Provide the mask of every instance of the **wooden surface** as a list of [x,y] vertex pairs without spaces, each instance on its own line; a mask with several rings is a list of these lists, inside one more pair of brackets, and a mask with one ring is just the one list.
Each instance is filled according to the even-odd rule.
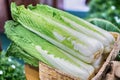
[[39,71],[40,75],[39,73],[40,80],[80,80],[80,79],[72,76],[64,73],[59,70],[52,68],[41,62],[39,64]]
[[39,77],[39,69],[26,64],[25,66],[25,70],[26,78],[28,80],[40,80]]
[[[33,67],[31,67],[28,65],[25,66],[25,69],[27,80],[39,80],[39,76],[40,78],[40,80],[81,80],[70,75],[64,73],[58,70],[52,68],[42,63],[40,63],[39,66],[39,70],[37,70]],[[109,55],[106,60],[106,62],[104,62],[104,63],[98,72],[92,79],[93,80],[103,80],[103,77],[105,77],[105,75],[109,67],[109,62],[113,60],[114,60],[120,49],[120,35],[117,33],[113,33],[111,34],[115,37],[116,41],[114,45],[114,47],[110,54]]]

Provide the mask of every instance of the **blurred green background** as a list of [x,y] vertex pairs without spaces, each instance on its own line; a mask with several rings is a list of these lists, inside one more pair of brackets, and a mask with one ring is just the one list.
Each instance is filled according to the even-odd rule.
[[120,27],[120,0],[91,0],[89,3],[89,5],[90,9],[88,18],[101,18],[109,21],[116,25],[119,29]]

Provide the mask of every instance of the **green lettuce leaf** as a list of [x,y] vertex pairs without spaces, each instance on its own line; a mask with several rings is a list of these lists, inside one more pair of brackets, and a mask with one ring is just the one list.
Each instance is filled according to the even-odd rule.
[[120,29],[116,26],[110,22],[106,20],[97,18],[90,18],[92,19],[88,19],[88,21],[97,26],[105,30],[113,32],[119,32],[120,34]]

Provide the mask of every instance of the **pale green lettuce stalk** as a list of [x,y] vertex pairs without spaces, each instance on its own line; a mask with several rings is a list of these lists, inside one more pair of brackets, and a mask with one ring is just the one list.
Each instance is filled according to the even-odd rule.
[[38,4],[37,6],[33,6],[31,5],[27,8],[33,12],[38,13],[36,14],[42,15],[47,17],[47,19],[52,19],[62,24],[66,25],[66,26],[78,31],[85,34],[90,37],[94,38],[98,40],[102,43],[103,43],[103,44],[105,48],[104,53],[109,53],[111,50],[113,46],[115,40],[114,39],[112,35],[106,31],[99,28],[94,25],[93,25],[86,21],[77,17],[72,15],[65,12],[51,7],[46,5],[42,5]]
[[73,56],[70,55],[64,51],[55,46],[42,38],[28,30],[16,22],[12,21],[8,21],[7,23],[6,21],[5,28],[5,32],[8,38],[10,39],[16,44],[24,51],[29,55],[34,57],[40,61],[41,61],[49,65],[50,66],[51,66],[64,72],[70,74],[79,78],[83,80],[87,80],[92,73],[94,72],[94,68],[90,65],[83,62],[77,59]]
[[[41,37],[45,39],[53,44],[67,52],[76,57],[79,59],[80,59],[87,63],[92,63],[101,55],[103,51],[103,47],[102,43],[94,39],[87,36],[86,35],[74,30],[75,29],[72,29],[63,24],[49,18],[48,18],[45,16],[38,14],[35,13],[29,10],[25,9],[25,7],[23,6],[17,6],[14,4],[12,4],[11,7],[12,15],[13,19],[17,21],[21,24],[26,28],[35,33]],[[94,41],[94,45],[93,43]]]

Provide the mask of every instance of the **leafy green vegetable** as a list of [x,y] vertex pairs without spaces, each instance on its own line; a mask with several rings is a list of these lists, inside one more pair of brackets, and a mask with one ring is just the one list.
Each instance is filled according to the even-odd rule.
[[[7,23],[6,21],[5,28],[5,32],[9,38],[23,50],[25,52],[21,52],[21,49],[19,53],[23,55],[24,53],[25,57],[24,56],[22,57],[26,58],[26,54],[28,58],[28,55],[33,56],[33,58],[34,60],[31,60],[31,57],[30,59],[32,62],[36,59],[45,63],[60,70],[70,74],[74,76],[78,77],[84,80],[84,79],[88,79],[90,75],[94,72],[94,68],[92,66],[81,61],[72,56],[58,48],[52,44],[51,44],[47,41],[40,37],[38,35],[31,32],[25,28],[21,25],[16,22],[12,21],[8,21]],[[9,52],[14,54],[15,52],[15,55],[17,51],[7,51]],[[12,50],[17,48],[13,48],[12,49],[8,49],[8,50]],[[13,45],[12,47],[14,47]]]
[[[69,27],[81,33],[86,34],[86,36],[94,38],[101,42],[105,47],[104,53],[109,53],[110,50],[108,50],[112,48],[109,46],[113,45],[114,41],[114,38],[110,35],[112,34],[106,33],[107,32],[98,28],[95,27],[97,26],[92,25],[89,23],[88,22],[76,17],[77,16],[74,16],[63,11],[61,11],[57,9],[44,5],[41,5],[37,4],[39,5],[35,6],[30,5],[28,8],[28,10],[32,10],[31,11],[38,14],[39,15],[41,15],[47,17],[47,19],[51,19],[60,23],[66,26],[67,27]],[[109,40],[111,41],[108,41]]]
[[23,59],[25,63],[29,64],[33,66],[38,67],[39,65],[39,60],[32,56],[27,53],[21,49],[18,45],[13,42],[12,42],[7,50],[6,56],[7,55],[8,56],[12,56],[18,58]]
[[[92,19],[88,19],[88,21],[97,26],[105,30],[113,32],[117,32],[120,33],[120,29],[116,26],[110,22],[106,20],[97,18],[90,18]],[[118,54],[116,58],[116,60],[120,61],[120,54]]]
[[[68,27],[65,27],[67,26],[61,23],[56,21],[57,20],[52,20],[51,18],[41,15],[43,14],[38,14],[24,8],[26,7],[22,6],[15,6],[14,3],[11,7],[12,15],[13,15],[13,19],[17,21],[23,25],[23,27],[24,27],[35,33],[41,37],[45,39],[53,44],[67,52],[83,61],[88,63],[92,63],[97,59],[96,55],[100,56],[102,54],[103,50],[103,44],[97,40],[89,37],[84,34],[77,31]],[[75,16],[76,22],[77,20]],[[110,41],[112,39],[111,37]],[[93,41],[94,43],[94,44],[92,43]],[[95,47],[93,48],[90,47]]]
[[88,21],[97,26],[105,30],[115,32],[119,32],[120,34],[120,29],[116,26],[110,22],[106,20],[97,18],[90,18],[92,19],[88,19]]

